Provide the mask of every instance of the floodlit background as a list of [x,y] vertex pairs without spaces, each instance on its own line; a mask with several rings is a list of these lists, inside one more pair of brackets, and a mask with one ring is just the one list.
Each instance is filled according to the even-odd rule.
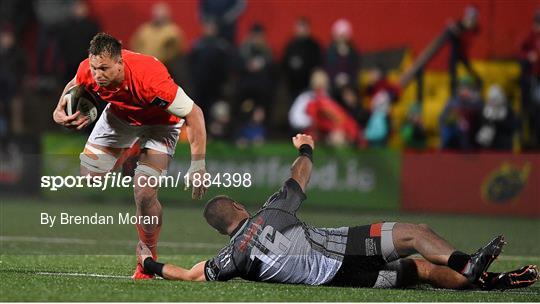
[[[317,226],[359,225],[383,220],[426,222],[463,250],[474,251],[498,233],[506,233],[509,244],[497,269],[502,270],[528,263],[540,263],[540,6],[539,1],[262,1],[222,0],[200,1],[109,1],[3,0],[0,4],[0,270],[3,274],[1,300],[153,300],[134,296],[141,290],[128,288],[121,298],[97,281],[84,292],[67,296],[36,272],[56,271],[110,273],[124,277],[132,272],[137,231],[129,225],[67,225],[50,228],[40,224],[40,213],[86,215],[134,212],[132,189],[91,190],[79,189],[52,191],[39,187],[42,175],[78,175],[79,155],[93,126],[77,133],[54,124],[51,114],[66,83],[74,77],[80,62],[86,58],[90,39],[101,30],[121,39],[124,48],[154,56],[164,63],[172,77],[205,112],[208,140],[207,165],[209,173],[250,173],[252,184],[250,189],[213,187],[202,202],[193,201],[183,187],[162,189],[159,196],[165,213],[159,254],[183,265],[213,255],[227,240],[208,227],[201,216],[205,200],[222,193],[243,202],[255,212],[287,177],[296,153],[289,139],[299,131],[316,137],[315,166],[300,218]],[[322,290],[318,298],[267,293],[265,299],[297,301],[324,300],[393,300],[382,295],[369,299],[347,290],[336,294]],[[183,131],[168,173],[185,172],[189,165],[189,145]],[[190,292],[160,299],[176,301],[214,299]],[[509,295],[508,301],[539,299],[538,288],[526,295]],[[20,294],[19,282],[30,282],[30,288],[49,292]],[[445,301],[478,300],[477,296],[447,296]],[[61,278],[65,285],[78,289],[75,279]],[[217,299],[237,301],[222,290]],[[133,159],[117,167],[126,174]],[[96,255],[109,255],[95,268]],[[415,302],[425,298],[408,293]],[[48,260],[50,255],[60,255],[58,260]]]

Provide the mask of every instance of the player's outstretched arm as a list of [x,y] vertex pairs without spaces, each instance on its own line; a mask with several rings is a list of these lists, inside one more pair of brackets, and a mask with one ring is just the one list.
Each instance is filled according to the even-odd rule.
[[66,114],[65,110],[67,102],[66,95],[69,89],[77,85],[75,78],[74,78],[69,82],[67,83],[61,95],[58,103],[56,107],[53,112],[53,120],[58,124],[68,128],[75,128],[79,130],[85,127],[89,124],[89,120],[84,116],[78,117],[81,112],[78,111],[69,116]]
[[[200,173],[201,175],[205,173],[206,139],[206,135],[205,122],[203,112],[200,107],[193,103],[193,108],[186,117],[185,115],[187,136],[190,144],[191,156],[191,165],[188,173],[192,174],[196,172]],[[201,183],[201,187],[193,187],[192,192],[192,199],[201,199],[206,192],[206,188]]]
[[310,179],[312,168],[312,155],[314,147],[314,141],[310,135],[303,134],[298,134],[292,138],[293,145],[299,150],[300,155],[294,162],[291,168],[292,177],[300,186],[303,192],[305,192],[308,183]]
[[186,269],[172,264],[163,264],[155,261],[152,256],[150,249],[143,243],[139,242],[137,246],[137,255],[138,261],[143,267],[146,272],[161,276],[165,279],[170,280],[195,281],[207,281],[204,273],[204,269],[206,261],[203,261],[196,264],[190,269]]
[[206,281],[204,270],[205,265],[206,261],[201,261],[193,266],[190,270],[181,267],[170,264],[164,264],[162,271],[162,276],[164,279],[171,280],[196,281]]

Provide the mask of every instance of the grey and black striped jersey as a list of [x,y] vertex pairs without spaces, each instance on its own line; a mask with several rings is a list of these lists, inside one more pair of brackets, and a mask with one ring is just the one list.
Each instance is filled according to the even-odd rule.
[[281,189],[270,197],[259,211],[239,225],[228,245],[221,249],[217,256],[207,261],[205,267],[205,275],[207,280],[216,280],[223,281],[238,277],[249,280],[300,284],[319,285],[329,282],[337,273],[342,263],[347,245],[348,227],[336,228],[313,228],[300,221],[296,216],[296,212],[302,202],[306,197],[299,185],[294,179],[288,179]]

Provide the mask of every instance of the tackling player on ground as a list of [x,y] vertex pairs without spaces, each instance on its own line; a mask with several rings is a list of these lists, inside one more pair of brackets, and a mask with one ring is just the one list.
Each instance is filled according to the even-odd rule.
[[[205,207],[204,216],[209,224],[222,234],[229,235],[232,239],[214,258],[198,263],[190,269],[157,262],[143,243],[138,244],[138,259],[145,269],[166,279],[196,281],[225,281],[239,276],[247,280],[299,284],[365,287],[402,287],[423,282],[442,288],[461,289],[479,287],[486,289],[504,289],[529,286],[538,280],[537,266],[531,265],[506,273],[494,273],[486,272],[489,266],[500,253],[505,242],[501,235],[471,255],[457,250],[426,225],[386,222],[354,227],[330,228],[317,228],[306,225],[296,217],[296,212],[306,198],[305,191],[311,174],[314,143],[310,135],[298,134],[292,140],[300,154],[291,167],[291,178],[287,180],[281,189],[270,197],[259,211],[251,216],[241,204],[226,196],[218,196],[210,200]],[[413,254],[420,254],[424,259],[405,258]]]
[[[205,173],[206,133],[203,112],[172,79],[164,65],[153,57],[125,50],[117,39],[104,33],[99,33],[90,41],[89,57],[80,64],[76,77],[67,84],[53,113],[53,120],[64,127],[81,130],[91,122],[77,112],[70,116],[66,115],[65,110],[67,102],[66,92],[74,86],[84,86],[87,91],[108,103],[94,127],[80,156],[81,166],[81,174],[94,176],[106,174],[118,166],[118,160],[124,151],[138,141],[142,150],[135,172],[135,182],[142,176],[161,176],[166,174],[170,158],[173,156],[181,127],[185,120],[191,152],[191,166],[187,173]],[[153,257],[157,259],[157,243],[162,222],[162,210],[157,194],[159,188],[146,186],[136,182],[134,186],[134,196],[138,216],[158,216],[160,223],[151,225],[141,224],[136,225],[140,241],[149,248]],[[139,263],[132,278],[139,279],[152,278],[153,274],[145,274],[142,267]],[[205,193],[205,187],[193,187],[192,192],[193,199],[200,199]]]

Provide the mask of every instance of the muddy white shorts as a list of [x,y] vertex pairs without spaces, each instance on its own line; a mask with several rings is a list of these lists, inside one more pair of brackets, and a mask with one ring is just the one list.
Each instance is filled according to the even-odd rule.
[[181,120],[178,124],[172,125],[143,125],[139,126],[131,125],[114,115],[108,105],[105,109],[96,123],[93,130],[88,138],[88,142],[93,144],[115,148],[130,148],[139,139],[141,147],[161,152],[173,156],[175,151],[176,146],[180,132],[180,128],[185,120]]

